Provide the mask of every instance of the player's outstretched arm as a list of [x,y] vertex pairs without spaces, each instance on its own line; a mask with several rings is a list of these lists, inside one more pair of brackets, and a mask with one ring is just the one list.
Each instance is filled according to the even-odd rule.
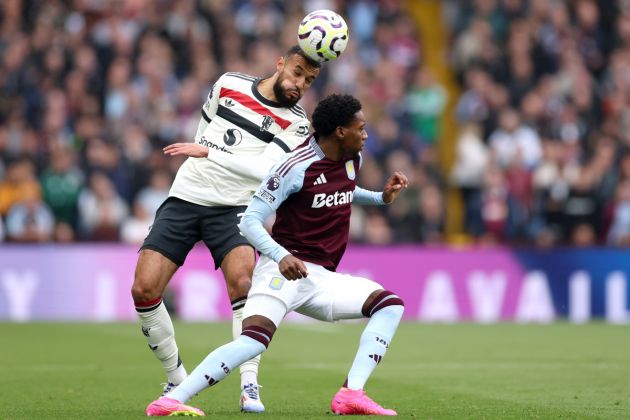
[[389,178],[386,183],[383,190],[383,201],[388,204],[393,202],[398,196],[403,189],[408,187],[408,179],[403,173],[399,171],[395,171]]
[[[272,144],[267,148],[263,154],[257,155],[233,155],[215,151],[211,151],[208,147],[195,143],[174,143],[163,148],[164,154],[171,156],[183,155],[198,158],[206,158],[212,162],[229,168],[234,173],[241,176],[253,179],[257,181],[262,181],[268,173],[270,169],[280,158],[285,152],[277,146]],[[269,153],[270,148],[273,153]],[[273,150],[277,148],[277,152]]]
[[167,155],[174,156],[184,155],[186,156],[198,158],[203,158],[207,157],[209,152],[209,147],[205,146],[195,143],[174,143],[163,148],[163,153]]

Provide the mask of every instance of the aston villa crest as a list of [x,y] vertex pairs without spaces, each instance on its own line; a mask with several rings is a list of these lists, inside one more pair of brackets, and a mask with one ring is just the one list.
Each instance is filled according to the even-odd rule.
[[349,179],[351,180],[355,180],[356,176],[354,165],[354,161],[352,160],[348,160],[345,164],[346,171]]

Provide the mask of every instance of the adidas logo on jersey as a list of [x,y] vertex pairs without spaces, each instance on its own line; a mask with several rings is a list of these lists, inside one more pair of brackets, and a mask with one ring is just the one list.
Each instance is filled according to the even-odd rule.
[[321,173],[318,177],[313,184],[314,185],[319,185],[327,183],[327,180],[324,174],[325,173]]
[[319,193],[321,194],[315,194],[313,199],[312,208],[332,207],[351,203],[353,199],[353,191],[341,192],[337,191],[332,194]]

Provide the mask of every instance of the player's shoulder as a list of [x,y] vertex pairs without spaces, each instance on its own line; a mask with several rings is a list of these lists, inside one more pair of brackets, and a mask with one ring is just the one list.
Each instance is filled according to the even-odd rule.
[[287,109],[302,120],[306,120],[308,123],[308,119],[307,114],[303,107],[302,107],[298,104],[297,104]]
[[281,177],[285,177],[291,174],[294,175],[305,172],[313,163],[324,158],[324,154],[319,147],[313,136],[311,136],[303,143],[291,152],[285,155],[284,159],[279,162],[276,167],[276,174]]
[[236,82],[247,82],[252,83],[256,81],[257,77],[243,73],[239,72],[227,72],[223,74],[221,78],[227,81],[228,80]]
[[249,91],[251,87],[258,79],[253,76],[238,72],[226,72],[221,75],[217,80],[215,84],[215,88],[217,87],[226,88],[238,91]]

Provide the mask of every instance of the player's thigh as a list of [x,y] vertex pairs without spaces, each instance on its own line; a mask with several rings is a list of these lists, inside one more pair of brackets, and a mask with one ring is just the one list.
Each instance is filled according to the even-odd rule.
[[186,257],[196,242],[201,239],[201,211],[204,207],[173,197],[169,197],[160,207],[156,213],[155,219],[143,244],[140,250],[152,250],[158,252],[178,266],[183,265]]
[[342,274],[342,281],[340,286],[329,285],[334,291],[334,295],[332,304],[333,320],[365,318],[365,316],[362,311],[365,303],[372,294],[378,290],[383,290],[383,287],[378,283],[369,279],[346,274]]
[[351,319],[364,318],[362,311],[363,306],[368,298],[374,291],[382,289],[381,285],[369,279],[333,272],[323,269],[316,271],[309,266],[309,276],[317,288],[316,292],[296,311],[305,315],[321,320],[330,322],[342,319]]
[[150,300],[161,296],[174,273],[177,271],[178,267],[174,262],[160,253],[150,249],[144,249],[140,251],[135,273],[132,289],[132,294],[135,300]]
[[[252,249],[251,255],[253,256],[253,249],[245,237],[240,232],[238,225],[240,218],[247,207],[243,206],[235,207],[208,207],[203,209],[204,214],[201,223],[201,238],[210,251],[215,263],[215,268],[223,267],[224,260],[232,250],[238,247],[246,246]],[[248,260],[249,263],[253,264],[252,260]]]
[[[283,277],[278,268],[278,264],[267,257],[262,256],[255,267],[252,280],[252,286],[249,292],[243,315],[244,318],[253,315],[262,315],[274,321],[278,325],[278,316],[283,316],[298,306],[302,291],[300,280],[296,281],[289,281]],[[253,304],[250,305],[250,300],[254,300],[258,302],[280,302],[282,305],[281,309],[275,304],[272,313],[267,313],[264,304],[257,305]],[[259,298],[259,296],[265,296],[272,299],[267,299]]]

